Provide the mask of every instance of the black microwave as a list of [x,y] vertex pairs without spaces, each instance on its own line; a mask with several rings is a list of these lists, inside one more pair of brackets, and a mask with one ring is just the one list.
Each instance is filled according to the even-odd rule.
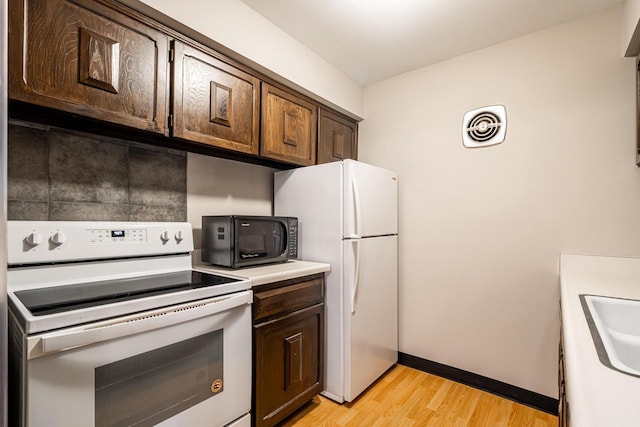
[[227,216],[202,216],[202,261],[216,265],[234,268],[270,263],[284,262],[291,258],[296,258],[298,250],[298,219],[293,217],[225,215]]

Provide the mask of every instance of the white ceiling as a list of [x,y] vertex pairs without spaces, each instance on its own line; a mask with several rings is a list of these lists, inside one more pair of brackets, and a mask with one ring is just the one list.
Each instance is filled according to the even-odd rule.
[[396,75],[504,41],[622,3],[623,0],[242,0],[242,1],[316,53],[358,82],[365,85]]

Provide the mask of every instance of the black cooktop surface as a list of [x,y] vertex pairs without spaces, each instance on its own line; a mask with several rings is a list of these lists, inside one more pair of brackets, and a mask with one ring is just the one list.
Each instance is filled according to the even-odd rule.
[[165,294],[202,288],[240,281],[237,279],[189,270],[177,272],[113,280],[89,282],[79,284],[58,286],[20,291],[15,292],[15,295],[33,315],[38,316],[64,312],[85,308]]

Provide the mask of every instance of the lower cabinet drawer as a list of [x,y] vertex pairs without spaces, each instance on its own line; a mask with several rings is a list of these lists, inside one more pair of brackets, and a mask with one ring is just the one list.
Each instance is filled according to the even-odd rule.
[[324,296],[323,276],[313,277],[308,280],[290,284],[275,288],[262,291],[254,287],[253,316],[254,324],[266,320],[282,313],[294,311],[323,302]]

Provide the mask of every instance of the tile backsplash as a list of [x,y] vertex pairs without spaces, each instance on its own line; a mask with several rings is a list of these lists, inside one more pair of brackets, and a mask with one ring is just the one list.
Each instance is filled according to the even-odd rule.
[[187,221],[187,156],[185,152],[140,144],[107,137],[17,122],[10,123],[8,133],[8,220],[152,221]]

